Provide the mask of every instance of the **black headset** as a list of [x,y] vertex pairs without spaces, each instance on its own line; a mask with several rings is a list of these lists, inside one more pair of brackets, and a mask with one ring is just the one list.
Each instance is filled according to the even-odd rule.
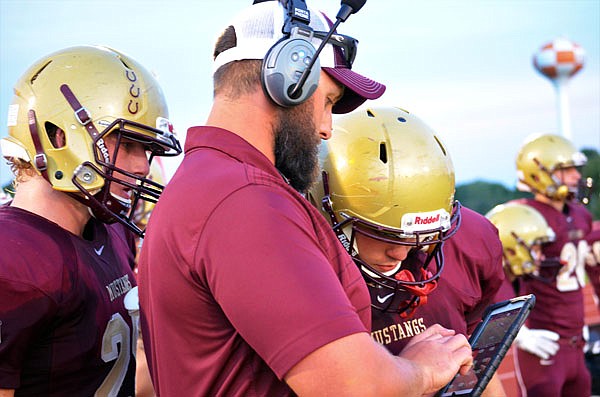
[[[314,92],[318,86],[321,69],[319,59],[312,59],[319,54],[310,41],[313,35],[313,30],[310,26],[310,13],[304,0],[288,0],[283,2],[286,8],[285,21],[283,28],[284,37],[272,46],[267,53],[262,63],[261,78],[263,88],[266,94],[277,104],[284,107],[296,106],[307,100]],[[310,65],[308,73],[300,87],[296,88],[301,76]]]

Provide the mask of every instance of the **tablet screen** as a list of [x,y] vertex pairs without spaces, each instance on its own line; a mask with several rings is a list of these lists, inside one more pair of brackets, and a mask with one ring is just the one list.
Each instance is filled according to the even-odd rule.
[[473,356],[473,366],[467,375],[457,375],[453,380],[451,384],[441,396],[469,396],[471,392],[484,374],[490,363],[502,348],[504,337],[519,314],[520,308],[518,307],[514,309],[493,314],[475,342],[472,346]]

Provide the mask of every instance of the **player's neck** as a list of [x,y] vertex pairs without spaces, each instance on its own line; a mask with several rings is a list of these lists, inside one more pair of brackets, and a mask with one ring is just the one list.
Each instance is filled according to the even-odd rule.
[[556,209],[557,211],[562,212],[564,208],[566,202],[557,200],[553,200],[539,193],[538,193],[536,194],[535,195],[535,200],[549,205]]
[[63,228],[76,235],[81,236],[84,228],[90,217],[89,212],[85,206],[73,198],[66,194],[53,189],[49,183],[38,174],[20,183],[17,187],[14,199],[11,205],[26,210],[49,220],[57,224]]

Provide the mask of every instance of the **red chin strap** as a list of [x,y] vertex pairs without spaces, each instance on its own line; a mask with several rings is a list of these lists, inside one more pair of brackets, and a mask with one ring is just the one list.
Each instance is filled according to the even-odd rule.
[[[411,306],[406,311],[400,314],[401,318],[406,318],[412,316],[417,307],[427,304],[427,295],[431,293],[437,286],[437,279],[421,285],[404,285],[402,286],[419,298],[409,305]],[[412,282],[416,282],[416,280],[411,272],[407,269],[403,269],[395,275],[395,279],[399,281]],[[432,277],[432,273],[421,268],[420,270],[424,280]]]
[[[425,297],[433,291],[437,286],[437,279],[432,281],[421,285],[403,285],[403,287],[410,291],[415,295],[421,297]],[[395,275],[395,279],[399,281],[412,282],[416,282],[416,280],[411,272],[407,269],[403,269]],[[420,271],[424,279],[428,279],[434,276],[430,272],[425,270],[421,268]]]

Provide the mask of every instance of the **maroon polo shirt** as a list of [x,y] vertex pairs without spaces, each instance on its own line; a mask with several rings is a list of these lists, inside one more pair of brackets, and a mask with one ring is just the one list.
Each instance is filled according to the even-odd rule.
[[358,270],[333,233],[326,221],[308,201],[289,186],[267,158],[242,138],[226,130],[210,127],[194,127],[188,130],[183,161],[166,188],[150,219],[140,259],[139,276],[142,330],[153,383],[158,393],[167,396],[281,396],[294,394],[281,379],[292,367],[313,351],[335,340],[370,328],[370,307],[367,289]]

